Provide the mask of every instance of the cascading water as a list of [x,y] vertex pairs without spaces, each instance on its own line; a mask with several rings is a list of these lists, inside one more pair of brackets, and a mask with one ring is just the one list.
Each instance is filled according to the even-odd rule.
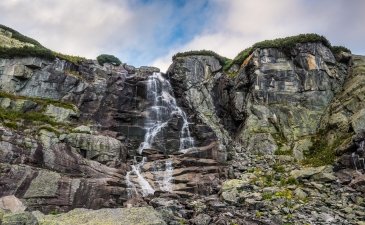
[[145,164],[147,158],[143,157],[141,162],[134,165],[132,165],[132,170],[128,172],[127,173],[126,178],[126,182],[128,189],[128,197],[130,198],[134,196],[134,195],[138,195],[138,192],[136,187],[131,181],[131,177],[132,175],[136,176],[136,179],[141,189],[142,195],[142,196],[146,196],[154,193],[155,191],[145,178],[141,175],[140,171],[142,166]]
[[[168,124],[170,120],[176,116],[182,119],[183,122],[181,127],[179,136],[180,142],[179,151],[184,153],[188,149],[194,147],[194,141],[190,134],[189,125],[186,114],[181,108],[177,106],[176,99],[173,97],[171,84],[159,73],[154,73],[147,79],[147,99],[152,105],[146,110],[148,115],[144,123],[144,127],[146,130],[144,140],[140,145],[138,150],[139,154],[142,154],[144,149],[152,148],[152,146],[155,142],[156,137]],[[154,193],[154,189],[142,175],[140,170],[146,159],[144,156],[141,162],[132,166],[132,170],[127,173],[126,180],[128,188],[128,196],[133,198],[133,195],[138,193],[136,185],[131,182],[131,175],[135,175],[137,179],[138,183],[142,190],[142,195],[146,196]],[[173,171],[173,167],[172,160],[165,160],[164,171],[158,171],[163,176],[158,178],[158,182],[160,190],[168,192],[172,191]]]
[[173,171],[173,167],[172,160],[168,159],[165,161],[155,161],[154,163],[154,167],[153,172],[156,180],[161,191],[170,192],[172,191]]
[[138,150],[139,153],[142,154],[143,150],[150,148],[154,142],[156,137],[174,116],[178,116],[182,119],[183,123],[180,132],[180,143],[179,150],[183,151],[194,146],[194,141],[190,134],[189,125],[186,114],[181,108],[177,106],[176,99],[173,97],[171,84],[159,73],[153,73],[153,75],[148,78],[147,85],[147,100],[153,103],[151,107],[147,111],[149,112],[148,117],[145,122],[145,127],[147,131],[144,138],[144,142],[142,142]]

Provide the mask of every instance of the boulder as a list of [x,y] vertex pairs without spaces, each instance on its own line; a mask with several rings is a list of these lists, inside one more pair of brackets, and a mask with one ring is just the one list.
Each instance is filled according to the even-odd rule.
[[122,143],[118,140],[114,138],[108,136],[98,135],[94,135],[83,133],[71,133],[66,136],[67,141],[72,147],[77,148],[81,155],[82,155],[86,158],[95,160],[102,163],[106,163],[110,161],[117,160],[125,161],[126,155],[126,150]]
[[191,220],[191,222],[195,225],[209,225],[212,219],[209,215],[205,214],[200,214],[198,215]]
[[26,206],[17,198],[13,195],[8,195],[10,196],[5,196],[0,198],[0,209],[9,210],[13,213],[17,213],[22,212],[26,209]]
[[73,109],[66,108],[55,106],[51,104],[48,104],[44,114],[54,118],[55,121],[60,122],[69,122],[70,118],[73,117],[78,117],[79,115],[77,111]]
[[37,218],[31,213],[29,212],[22,212],[20,213],[14,213],[6,214],[3,216],[2,225],[39,225]]
[[141,225],[167,225],[162,219],[160,214],[151,207],[137,207],[135,208],[122,208],[106,209],[94,210],[77,208],[66,213],[55,215],[44,215],[40,213],[35,214],[39,222],[39,225],[48,225],[52,224],[65,225],[87,225],[91,224],[95,225],[116,224]]

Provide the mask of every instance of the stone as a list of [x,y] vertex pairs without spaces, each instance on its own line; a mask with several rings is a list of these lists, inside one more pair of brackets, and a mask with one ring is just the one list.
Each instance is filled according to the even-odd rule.
[[237,203],[239,198],[238,193],[239,192],[235,189],[232,190],[227,191],[223,191],[221,194],[222,199],[227,202],[232,204],[236,204]]
[[73,129],[72,131],[76,133],[85,133],[90,134],[91,132],[91,128],[88,126],[83,125],[79,126]]
[[223,192],[226,191],[227,191],[238,188],[239,187],[240,187],[246,183],[243,180],[237,179],[226,180],[222,185],[222,188],[221,188]]
[[126,150],[120,141],[114,138],[108,136],[98,135],[94,135],[83,133],[69,133],[66,138],[67,142],[73,147],[78,149],[81,155],[82,155],[86,158],[91,159],[98,161],[102,163],[106,163],[113,160],[119,160],[124,161],[126,157]]
[[77,208],[69,212],[56,215],[46,215],[38,214],[36,215],[40,225],[56,224],[61,225],[72,225],[91,224],[95,225],[114,224],[142,225],[166,225],[166,224],[161,217],[160,214],[151,207],[134,207],[132,208],[121,208],[107,209],[94,210]]
[[209,225],[211,221],[212,220],[210,216],[206,214],[200,214],[198,215],[191,220],[191,222],[195,225]]
[[76,110],[60,107],[49,104],[46,109],[46,110],[44,114],[52,117],[58,122],[67,122],[69,121],[71,117],[78,117],[79,115],[79,114]]
[[312,177],[313,175],[321,173],[325,168],[325,166],[320,166],[322,167],[308,167],[298,170],[294,170],[290,172],[290,176],[291,176],[296,179],[303,179]]
[[61,178],[60,174],[54,172],[41,170],[43,171],[40,171],[35,179],[33,179],[29,187],[24,195],[24,198],[30,198],[41,197],[45,198],[50,197],[55,197],[58,189],[58,183]]
[[20,213],[14,213],[6,214],[3,216],[2,225],[39,225],[37,218],[32,214],[29,212],[22,212]]
[[17,213],[22,212],[26,209],[26,206],[17,198],[13,195],[9,195],[11,196],[5,196],[0,198],[0,209],[9,210],[13,213]]
[[313,175],[313,180],[315,180],[323,182],[331,182],[336,181],[337,178],[336,177],[333,173],[329,173],[324,172],[320,173]]
[[301,200],[302,200],[306,199],[308,195],[306,195],[308,194],[301,189],[302,188],[299,188],[295,189],[294,193],[295,197]]

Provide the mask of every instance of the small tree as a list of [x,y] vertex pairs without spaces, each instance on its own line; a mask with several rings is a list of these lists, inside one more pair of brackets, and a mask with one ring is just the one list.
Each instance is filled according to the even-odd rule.
[[119,66],[121,63],[121,61],[116,57],[112,55],[104,54],[102,54],[97,57],[97,59],[98,63],[103,66],[105,64],[103,63],[108,63],[112,64],[116,66]]

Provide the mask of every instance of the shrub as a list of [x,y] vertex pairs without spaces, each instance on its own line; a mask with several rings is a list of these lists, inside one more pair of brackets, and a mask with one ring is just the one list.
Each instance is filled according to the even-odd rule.
[[285,52],[287,52],[291,49],[298,43],[316,42],[320,42],[324,44],[326,47],[331,48],[331,45],[329,41],[323,36],[316,34],[311,33],[309,34],[301,34],[284,38],[279,38],[271,40],[265,40],[254,44],[253,46],[242,51],[237,55],[229,65],[227,65],[225,69],[228,70],[233,64],[241,65],[248,56],[253,53],[254,50],[258,48],[277,48]]
[[98,63],[103,66],[105,64],[103,63],[108,63],[112,64],[116,66],[119,66],[121,63],[121,61],[116,57],[112,55],[102,54],[97,57],[97,59]]
[[62,60],[65,60],[74,64],[77,65],[86,60],[86,58],[78,56],[68,55],[57,52],[53,52],[54,56]]
[[38,57],[43,58],[49,60],[54,60],[55,58],[54,54],[50,50],[43,47],[38,47],[40,46],[31,47],[25,46],[21,48],[12,48],[0,47],[0,58],[6,58],[25,57]]
[[224,67],[232,61],[231,59],[224,57],[220,55],[213,51],[209,50],[200,50],[198,51],[194,51],[180,52],[176,54],[172,57],[174,61],[177,57],[192,56],[212,56],[218,59],[218,60],[223,67]]
[[0,24],[0,29],[3,29],[12,33],[12,38],[13,38],[19,41],[29,43],[34,45],[40,47],[44,48],[39,42],[33,39],[23,35],[16,31],[10,28]]
[[342,52],[346,52],[351,54],[351,50],[350,50],[347,48],[343,46],[333,46],[331,49],[334,54],[338,54]]

